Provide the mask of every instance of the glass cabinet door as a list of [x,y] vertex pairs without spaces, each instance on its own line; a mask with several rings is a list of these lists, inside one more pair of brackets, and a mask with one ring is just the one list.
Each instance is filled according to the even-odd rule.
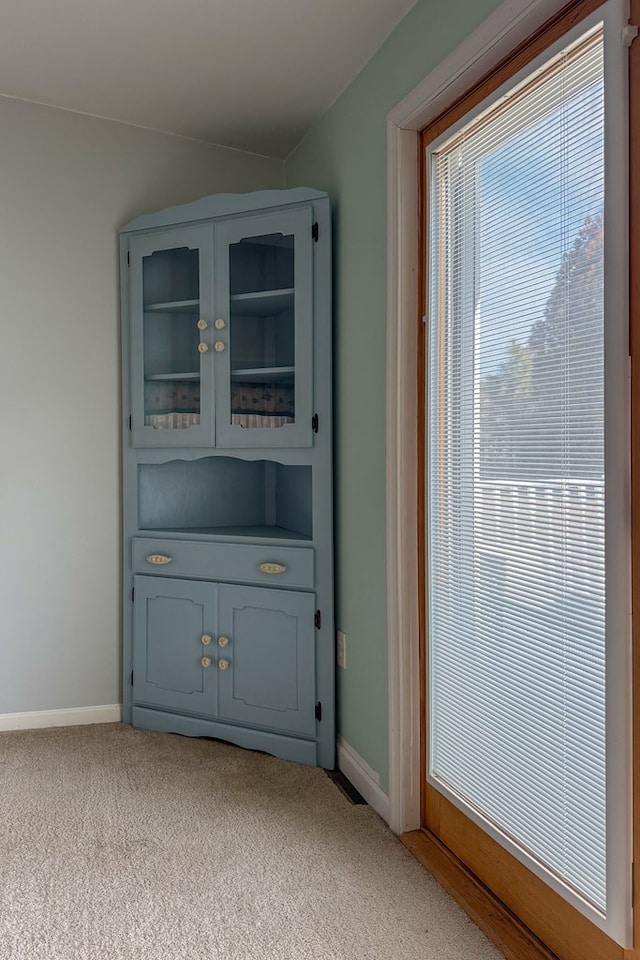
[[216,432],[218,447],[275,447],[310,446],[312,442],[312,214],[309,207],[216,224],[216,257],[217,279],[214,339],[217,419]]
[[148,236],[131,238],[130,261],[132,408],[132,432],[134,446],[210,446],[213,442],[213,393],[212,378],[213,236],[212,227],[184,228]]

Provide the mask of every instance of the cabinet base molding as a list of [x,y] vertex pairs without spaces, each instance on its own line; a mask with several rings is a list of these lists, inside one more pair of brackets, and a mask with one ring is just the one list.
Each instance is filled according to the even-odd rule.
[[14,713],[0,714],[0,731],[24,730],[54,727],[120,722],[122,718],[122,706],[118,704],[84,707]]
[[245,748],[265,752],[283,759],[310,765],[317,765],[317,749],[315,741],[307,741],[259,730],[243,728],[205,719],[168,713],[147,708],[133,706],[132,711],[132,725],[138,728],[195,737],[210,737],[223,740]]
[[505,956],[509,960],[559,960],[556,954],[552,952],[447,848],[429,831],[422,829],[401,834],[400,839],[411,852]]
[[389,823],[389,799],[380,786],[380,776],[366,762],[342,737],[337,737],[337,765],[340,770],[353,785],[367,802],[379,815],[385,822]]

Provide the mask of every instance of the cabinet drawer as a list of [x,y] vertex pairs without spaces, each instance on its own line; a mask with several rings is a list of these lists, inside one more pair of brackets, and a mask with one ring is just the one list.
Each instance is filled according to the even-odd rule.
[[251,544],[237,544],[134,538],[132,544],[133,572],[176,577],[184,577],[222,581],[238,581],[265,585],[314,588],[314,552],[312,548],[283,547]]

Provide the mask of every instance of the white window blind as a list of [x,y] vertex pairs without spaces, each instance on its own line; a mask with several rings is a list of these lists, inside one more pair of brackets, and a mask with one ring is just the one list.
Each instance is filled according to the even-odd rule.
[[428,561],[429,780],[519,852],[523,861],[553,878],[598,915],[607,913],[606,630],[604,375],[604,107],[603,24],[593,26],[478,115],[434,144],[429,151],[429,268]]

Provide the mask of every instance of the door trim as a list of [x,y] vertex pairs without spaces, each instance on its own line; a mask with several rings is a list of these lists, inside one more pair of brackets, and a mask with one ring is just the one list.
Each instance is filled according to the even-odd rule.
[[419,161],[419,131],[568,4],[563,0],[506,0],[387,115],[387,254],[386,481],[388,686],[389,706],[389,826],[398,834],[420,828],[420,707],[418,535],[415,522],[418,504],[415,414],[418,399],[416,378],[419,247],[418,195]]
[[403,834],[400,839],[416,858],[435,878],[505,956],[509,960],[558,960],[556,956],[513,914],[491,890],[487,887],[430,831],[423,829]]

